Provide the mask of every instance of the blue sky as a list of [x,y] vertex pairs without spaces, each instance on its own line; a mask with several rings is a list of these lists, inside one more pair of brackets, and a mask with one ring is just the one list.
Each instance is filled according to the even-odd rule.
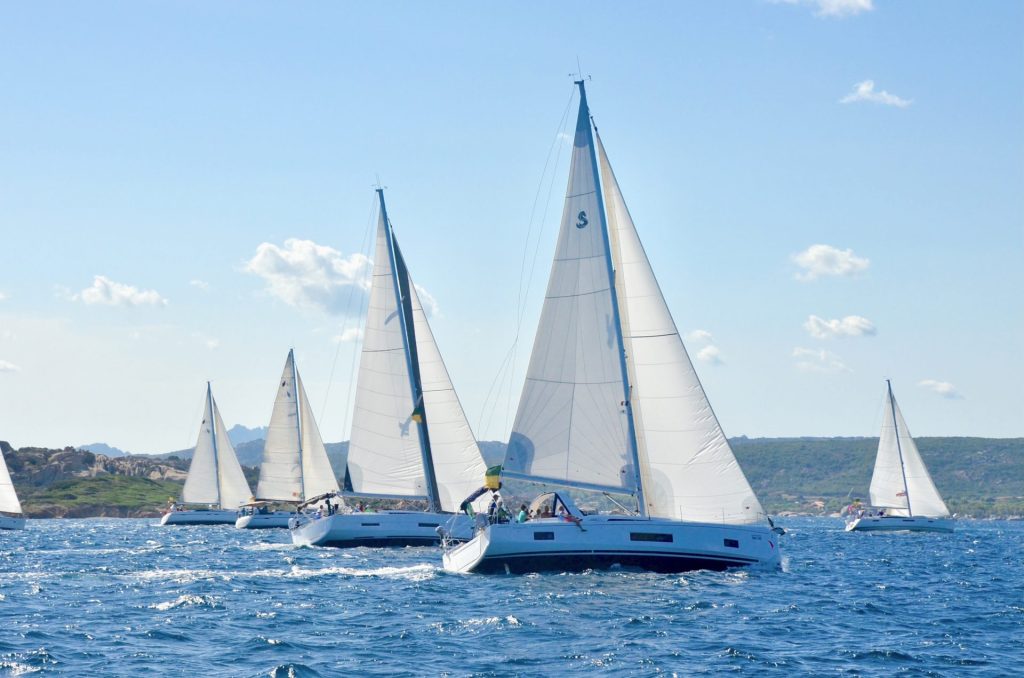
[[[352,363],[359,310],[358,282],[377,175],[387,188],[389,211],[414,279],[436,300],[434,332],[478,438],[505,439],[512,420],[548,272],[568,166],[558,138],[579,57],[594,114],[650,259],[727,435],[875,435],[885,378],[890,377],[914,435],[1024,436],[1024,315],[1019,293],[1024,287],[1024,5],[1017,3],[739,0],[727,3],[268,3],[262,2],[4,3],[0,13],[0,436],[18,446],[105,442],[134,451],[164,451],[193,445],[208,378],[228,423],[265,425],[288,348],[293,348],[327,441],[346,439]],[[498,375],[500,398],[484,402],[516,332],[516,304],[524,249],[538,252],[524,309],[515,368]]]

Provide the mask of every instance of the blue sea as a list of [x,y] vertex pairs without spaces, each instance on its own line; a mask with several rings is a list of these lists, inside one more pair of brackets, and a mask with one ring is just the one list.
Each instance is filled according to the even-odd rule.
[[802,518],[781,521],[790,531],[782,540],[784,567],[778,572],[735,571],[662,575],[623,570],[520,576],[451,575],[442,571],[437,548],[331,549],[292,547],[285,530],[243,531],[229,527],[156,527],[153,520],[35,520],[25,532],[0,534],[0,675],[57,674],[120,676],[160,675],[247,676],[425,675],[685,675],[743,673],[752,675],[1001,676],[1024,673],[1024,523],[963,521],[955,534],[844,534],[840,520]]

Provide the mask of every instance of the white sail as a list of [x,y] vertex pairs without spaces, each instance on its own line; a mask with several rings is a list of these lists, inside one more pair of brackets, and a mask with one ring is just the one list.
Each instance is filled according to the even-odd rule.
[[199,434],[181,496],[183,502],[191,504],[219,504],[220,496],[217,478],[217,458],[215,450],[215,440],[212,396],[208,385],[205,407]]
[[626,410],[621,355],[612,296],[608,244],[604,230],[587,107],[581,100],[563,216],[546,295],[523,390],[504,463],[504,472],[510,476],[613,491],[635,492],[637,485]]
[[707,522],[748,523],[763,520],[763,510],[734,455],[692,365],[638,235],[599,136],[596,140],[615,271],[621,322],[629,367],[633,409],[647,513],[654,517]]
[[456,513],[462,501],[481,484],[486,468],[477,443],[453,386],[416,291],[410,277],[409,283],[419,370],[423,397],[423,408],[429,433],[431,454],[441,510]]
[[278,388],[264,446],[256,495],[257,499],[296,502],[303,501],[301,454],[300,422],[298,406],[299,395],[296,385],[296,374],[293,351],[289,351],[281,377],[278,382]]
[[427,493],[418,425],[412,418],[414,406],[403,325],[404,320],[392,264],[393,254],[383,209],[379,219],[371,289],[358,376],[348,460],[348,468],[354,492],[361,493],[424,497]]
[[23,511],[2,453],[0,451],[0,512],[17,514],[21,514]]
[[301,376],[298,376],[298,390],[300,397],[300,405],[302,445],[301,463],[304,495],[303,500],[331,492],[337,492],[339,488],[333,467],[332,467],[306,395]]
[[216,432],[216,443],[218,478],[220,489],[220,507],[224,509],[236,509],[240,506],[252,500],[252,495],[242,468],[238,460],[222,420],[216,401],[213,401],[213,409]]
[[940,517],[949,516],[949,511],[937,490],[903,418],[902,414],[889,387],[886,392],[878,452],[869,492],[872,506],[887,507],[889,515]]

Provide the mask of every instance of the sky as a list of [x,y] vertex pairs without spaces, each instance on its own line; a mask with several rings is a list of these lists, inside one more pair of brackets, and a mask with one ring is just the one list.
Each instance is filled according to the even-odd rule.
[[568,139],[576,111],[571,72],[588,75],[588,101],[651,262],[716,413],[728,436],[876,436],[888,377],[913,435],[1024,436],[1024,121],[1024,3],[1010,2],[827,0],[621,3],[185,2],[8,2],[0,5],[0,437],[17,447],[78,445],[101,441],[133,452],[162,452],[194,445],[208,379],[227,424],[266,425],[288,349],[292,347],[325,441],[347,440],[377,182],[386,187],[389,213],[412,276],[432,301],[431,325],[471,424],[480,440],[507,440],[541,306],[567,179]]

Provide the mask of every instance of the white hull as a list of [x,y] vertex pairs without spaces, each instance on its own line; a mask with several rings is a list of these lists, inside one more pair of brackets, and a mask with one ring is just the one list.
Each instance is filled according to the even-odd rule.
[[160,525],[200,525],[235,524],[238,515],[236,510],[228,510],[212,509],[210,510],[189,510],[171,511],[164,514],[160,521]]
[[870,517],[866,516],[848,521],[846,525],[846,531],[921,531],[950,533],[954,531],[955,525],[955,520],[947,517],[932,517],[918,516],[908,517],[894,516]]
[[779,567],[780,559],[777,537],[768,526],[736,526],[592,514],[583,518],[579,525],[556,518],[534,520],[523,523],[493,524],[481,529],[472,540],[447,550],[443,558],[445,569],[456,573],[477,572],[520,573],[550,570],[575,571],[619,565],[663,572],[676,572],[700,569],[722,570],[740,566]]
[[405,511],[383,511],[375,512],[340,514],[317,519],[305,516],[299,520],[306,520],[290,531],[295,545],[347,547],[370,546],[427,546],[440,544],[439,526],[447,531],[457,540],[469,539],[472,535],[472,520],[464,514],[445,514]]
[[24,517],[0,516],[0,530],[21,530],[25,528],[26,521]]
[[271,513],[242,515],[237,518],[234,523],[236,528],[246,529],[288,528],[290,519],[297,514],[285,511],[275,511]]

